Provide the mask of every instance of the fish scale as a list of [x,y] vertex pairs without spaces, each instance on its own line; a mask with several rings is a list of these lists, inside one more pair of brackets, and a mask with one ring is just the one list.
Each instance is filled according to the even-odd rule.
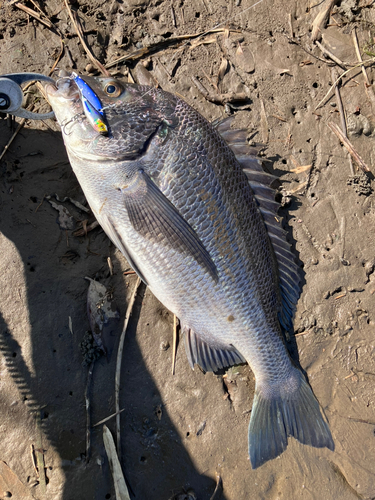
[[[77,95],[74,81],[60,87],[46,86],[47,94],[59,122],[72,121],[71,135],[63,134],[70,161],[93,212],[108,235],[159,300],[180,318],[188,360],[192,367],[198,362],[206,372],[248,361],[257,380],[249,428],[249,451],[252,467],[256,468],[284,452],[290,435],[307,445],[334,448],[329,428],[316,399],[302,372],[293,365],[285,346],[282,328],[290,328],[299,290],[298,270],[283,231],[276,219],[277,207],[271,186],[274,178],[264,172],[251,154],[243,132],[230,129],[230,124],[219,124],[216,129],[184,101],[166,92],[107,79],[83,77],[102,104],[109,129],[108,137],[100,135],[85,121],[73,120],[79,103],[71,97]],[[117,90],[117,98],[106,95],[106,84]]]

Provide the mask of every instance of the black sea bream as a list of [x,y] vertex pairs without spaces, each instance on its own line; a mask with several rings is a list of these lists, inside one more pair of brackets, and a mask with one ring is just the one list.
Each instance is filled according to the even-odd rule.
[[248,155],[249,149],[243,132],[231,130],[226,122],[215,128],[196,111],[179,98],[162,90],[130,84],[107,78],[82,77],[102,103],[102,115],[108,132],[105,136],[94,129],[93,122],[83,110],[83,98],[71,75],[46,86],[48,97],[60,125],[71,164],[95,216],[109,237],[158,299],[181,320],[188,360],[193,368],[196,362],[207,372],[247,361],[256,376],[256,388],[249,428],[249,453],[253,469],[281,454],[287,445],[289,435],[310,446],[334,448],[330,430],[321,413],[319,405],[303,374],[293,364],[284,343],[282,330],[290,331],[295,307],[299,294],[299,279],[294,257],[276,217],[277,205],[269,185],[273,178],[262,171],[258,162]]

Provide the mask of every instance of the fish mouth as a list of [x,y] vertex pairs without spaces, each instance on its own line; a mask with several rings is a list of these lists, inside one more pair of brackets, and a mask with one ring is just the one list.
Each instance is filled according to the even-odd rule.
[[62,128],[63,132],[69,134],[69,131],[72,127],[77,125],[79,117],[83,116],[84,112],[82,102],[80,95],[79,89],[72,76],[73,75],[61,70],[54,84],[49,82],[44,85],[47,98],[54,112],[58,122]]
[[60,71],[59,76],[55,83],[56,84],[46,83],[45,88],[47,95],[53,98],[59,98],[74,101],[80,98],[80,95],[78,87],[69,73],[65,71]]

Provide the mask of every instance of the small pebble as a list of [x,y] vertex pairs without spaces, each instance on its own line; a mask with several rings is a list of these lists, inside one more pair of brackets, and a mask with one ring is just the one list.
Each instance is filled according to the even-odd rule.
[[168,341],[163,341],[160,345],[160,349],[163,351],[167,351],[169,349],[170,345]]

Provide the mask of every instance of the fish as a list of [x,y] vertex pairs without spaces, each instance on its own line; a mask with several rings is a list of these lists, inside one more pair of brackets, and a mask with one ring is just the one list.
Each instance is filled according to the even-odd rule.
[[114,78],[80,76],[100,100],[108,128],[107,135],[100,134],[86,117],[79,88],[70,75],[58,79],[56,85],[46,84],[46,94],[59,123],[70,162],[94,215],[108,236],[160,302],[180,319],[187,356],[192,369],[197,364],[205,371],[217,371],[236,364],[249,363],[256,381],[248,433],[250,462],[253,469],[282,454],[291,436],[306,445],[334,450],[334,444],[327,420],[305,376],[292,360],[286,346],[285,335],[293,329],[293,318],[300,291],[300,279],[298,266],[277,216],[278,205],[272,185],[275,177],[265,172],[246,141],[246,132],[232,129],[230,121],[212,124],[181,98],[160,89],[128,83]]

